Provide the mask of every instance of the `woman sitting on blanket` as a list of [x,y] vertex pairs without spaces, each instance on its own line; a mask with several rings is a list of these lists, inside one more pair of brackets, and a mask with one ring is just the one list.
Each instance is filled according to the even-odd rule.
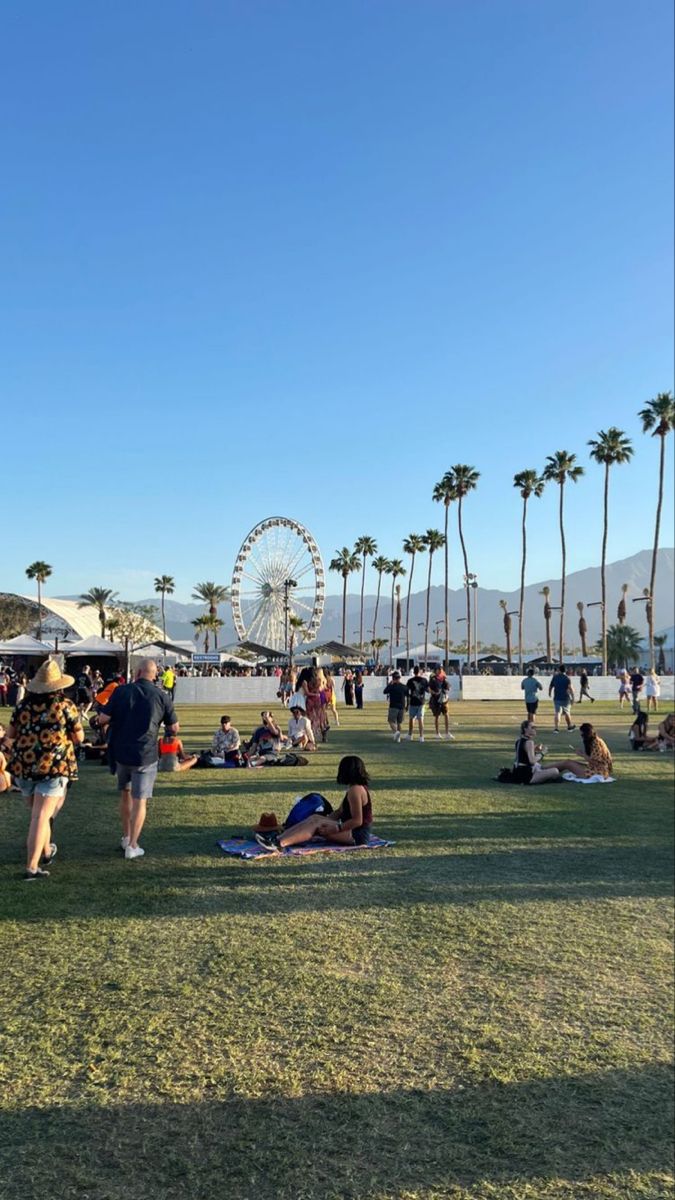
[[325,838],[329,842],[345,845],[362,845],[368,842],[372,823],[372,805],[369,787],[370,778],[361,757],[350,755],[342,758],[338,767],[337,782],[348,787],[339,809],[330,815],[314,814],[280,834],[256,833],[256,840],[262,848],[270,852],[280,852],[287,847],[309,841],[316,836]]
[[569,772],[582,779],[598,775],[606,779],[612,775],[612,760],[610,752],[605,742],[596,732],[593,726],[589,723],[585,723],[580,726],[579,732],[583,743],[583,758],[563,760],[549,765],[557,767],[560,773]]

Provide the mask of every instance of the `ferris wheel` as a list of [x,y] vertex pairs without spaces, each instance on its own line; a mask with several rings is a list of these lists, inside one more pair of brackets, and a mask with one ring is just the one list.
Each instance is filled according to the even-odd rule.
[[271,517],[257,524],[245,538],[236,557],[231,586],[231,602],[234,624],[239,639],[253,641],[270,648],[283,651],[289,647],[289,620],[292,615],[303,621],[303,641],[311,641],[318,633],[323,613],[325,594],[325,580],[323,564],[317,543],[307,529],[293,519],[282,517]]

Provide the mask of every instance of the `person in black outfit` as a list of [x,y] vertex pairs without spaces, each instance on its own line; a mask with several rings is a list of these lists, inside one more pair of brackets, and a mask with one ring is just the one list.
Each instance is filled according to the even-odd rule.
[[409,730],[406,738],[412,741],[414,721],[418,721],[419,741],[424,743],[424,713],[426,696],[430,689],[428,679],[420,673],[420,666],[414,666],[413,675],[407,682],[409,721]]
[[536,752],[541,751],[542,747],[535,744],[536,730],[534,723],[528,718],[522,722],[520,735],[515,744],[515,754],[514,769],[518,782],[529,784],[538,784],[559,778],[560,772],[556,767],[546,768],[542,767],[536,757]]
[[287,847],[309,841],[315,836],[323,837],[328,841],[344,845],[362,845],[368,842],[372,823],[372,804],[369,788],[370,778],[362,759],[357,756],[350,755],[342,758],[338,767],[337,782],[348,787],[339,809],[330,815],[315,813],[281,834],[255,833],[256,840],[265,850],[278,853]]
[[137,843],[145,821],[147,800],[151,799],[158,768],[158,733],[160,724],[164,724],[167,731],[177,734],[179,726],[173,704],[168,694],[156,686],[157,666],[153,659],[143,659],[140,665],[134,682],[117,688],[99,714],[99,724],[103,727],[111,723],[108,754],[111,771],[116,773],[120,796],[120,813],[122,824],[121,846],[127,859],[141,858],[145,852]]
[[401,683],[400,671],[393,671],[391,681],[384,689],[384,695],[388,697],[389,704],[388,715],[388,722],[393,736],[393,740],[400,743],[401,739],[401,729],[404,718],[404,714],[408,706],[408,692],[406,686]]

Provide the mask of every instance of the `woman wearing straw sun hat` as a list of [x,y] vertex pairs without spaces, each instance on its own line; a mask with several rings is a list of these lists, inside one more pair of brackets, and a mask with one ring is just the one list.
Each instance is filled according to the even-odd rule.
[[68,783],[78,777],[74,746],[83,742],[84,734],[77,706],[64,695],[64,690],[74,683],[73,677],[63,674],[57,661],[50,659],[43,663],[27,686],[27,694],[14,710],[7,735],[13,744],[9,767],[31,811],[27,845],[26,881],[40,880],[50,876],[41,863],[49,864],[56,855],[57,847],[51,840],[51,826],[64,801]]

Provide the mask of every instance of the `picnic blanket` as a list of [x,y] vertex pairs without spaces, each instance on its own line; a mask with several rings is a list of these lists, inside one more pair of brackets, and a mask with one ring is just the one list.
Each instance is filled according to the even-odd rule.
[[593,784],[597,783],[602,784],[607,784],[615,782],[614,777],[604,777],[598,774],[585,778],[577,777],[573,772],[563,772],[563,778],[568,782],[584,784]]
[[328,842],[323,839],[312,839],[311,841],[282,849],[281,855],[273,855],[263,849],[255,840],[245,837],[236,837],[218,840],[216,844],[226,855],[233,856],[249,860],[260,858],[269,858],[285,856],[297,856],[311,854],[319,852],[334,852],[341,853],[384,848],[394,845],[392,841],[380,838],[371,834],[367,843],[360,845],[344,845]]

